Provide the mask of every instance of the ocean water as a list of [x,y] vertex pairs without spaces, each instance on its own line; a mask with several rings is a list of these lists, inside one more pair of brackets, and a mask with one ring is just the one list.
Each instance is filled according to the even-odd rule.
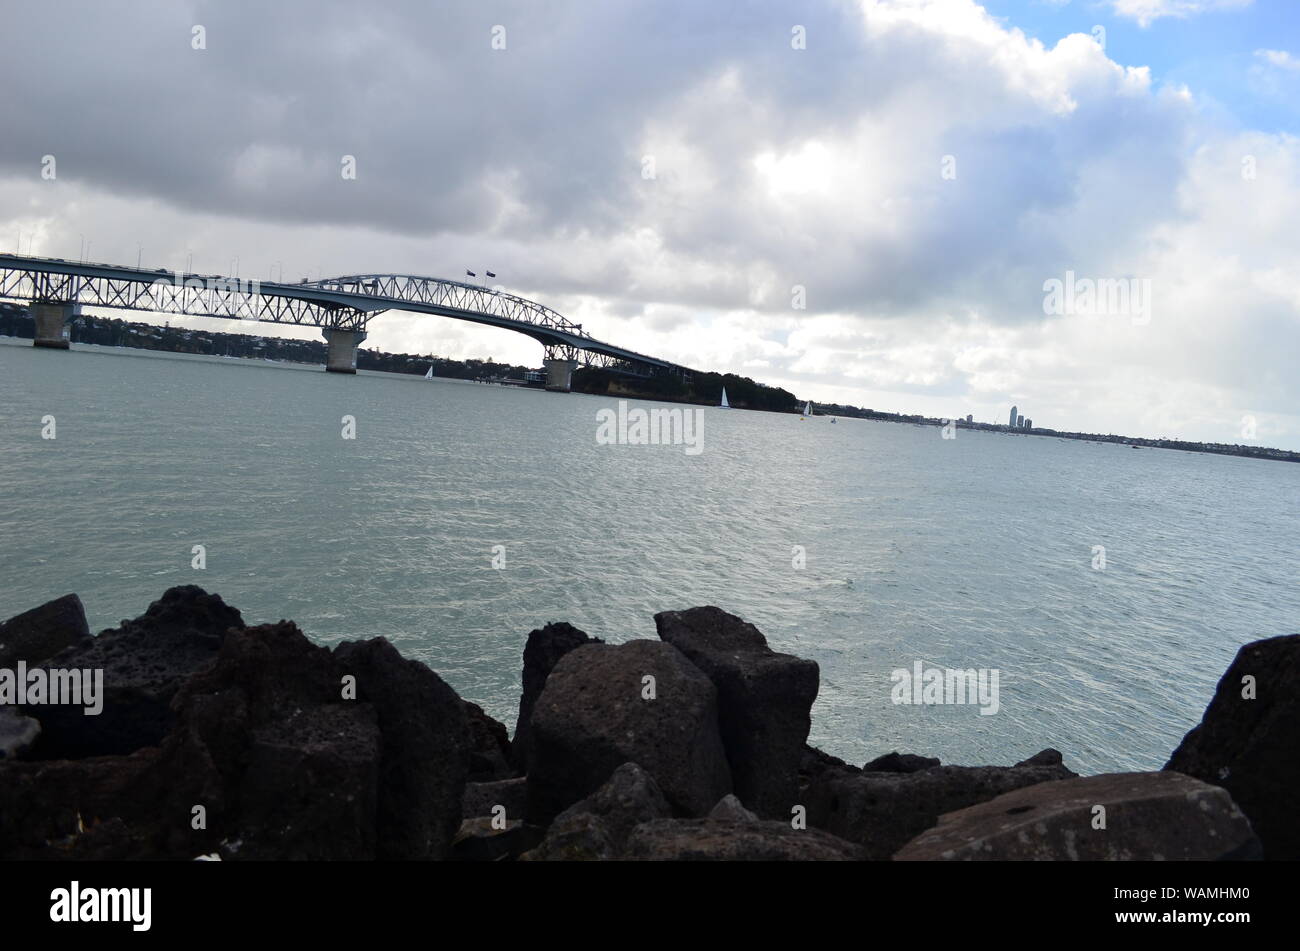
[[[775,649],[814,659],[822,670],[810,741],[856,763],[897,748],[960,764],[1011,763],[1053,745],[1079,773],[1159,768],[1202,711],[1239,644],[1300,629],[1300,465],[1034,437],[960,431],[953,441],[921,426],[705,409],[702,447],[599,445],[596,413],[617,400],[378,374],[328,375],[318,368],[85,347],[71,352],[37,351],[26,341],[0,339],[0,617],[71,591],[82,596],[94,631],[138,614],[170,585],[194,583],[219,593],[252,623],[290,618],[321,644],[382,634],[514,729],[525,635],[547,621],[564,620],[612,642],[655,636],[654,612],[713,603],[758,625]],[[894,704],[891,672],[916,664],[999,672],[999,712],[983,716],[978,706]],[[193,569],[193,545],[206,546],[206,569]],[[356,439],[341,438],[345,414],[356,419]],[[56,439],[40,436],[46,415],[55,417]],[[1096,545],[1105,546],[1106,569],[1093,568]],[[505,568],[493,568],[494,546],[504,546]]]

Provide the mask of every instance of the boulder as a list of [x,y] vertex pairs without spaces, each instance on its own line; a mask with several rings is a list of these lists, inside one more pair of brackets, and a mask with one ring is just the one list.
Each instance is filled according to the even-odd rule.
[[529,814],[532,821],[544,824],[561,811],[596,791],[621,764],[634,761],[653,776],[673,808],[687,815],[704,815],[731,787],[731,778],[718,729],[716,691],[711,681],[671,644],[637,639],[620,645],[588,644],[566,654],[552,670],[532,712],[528,759]]
[[1272,860],[1300,860],[1300,810],[1295,803],[1300,783],[1300,634],[1259,640],[1241,647],[1219,684],[1199,724],[1187,734],[1164,767],[1225,788],[1247,817],[1262,843],[1265,857]]
[[441,859],[446,857],[459,827],[470,752],[470,735],[463,701],[436,673],[417,661],[406,659],[383,637],[366,641],[341,643],[333,652],[341,673],[357,676],[358,700],[372,703],[378,715],[382,754],[377,821],[380,859]]
[[619,858],[633,827],[653,819],[672,817],[672,809],[653,777],[635,763],[624,763],[596,793],[570,807],[554,819],[538,847],[522,857],[528,861],[609,860]]
[[936,825],[908,843],[895,855],[895,860],[1063,860],[1080,861],[1103,860],[1212,860],[1258,858],[1259,844],[1248,821],[1225,790],[1175,772],[1106,774],[1037,784],[996,797],[989,801],[944,815]]
[[683,611],[662,612],[654,616],[659,637],[679,650],[711,679],[718,691],[719,725],[738,798],[762,816],[786,818],[799,796],[799,771],[811,721],[811,708],[819,689],[819,668],[815,662],[772,651],[758,628],[716,607],[698,607]]
[[186,859],[203,851],[212,851],[219,837],[213,831],[193,830],[193,805],[220,807],[221,785],[210,760],[193,745],[178,745],[170,751],[151,746],[126,756],[47,761],[0,761],[0,860],[89,860]]
[[807,789],[809,824],[862,846],[869,860],[887,860],[905,843],[936,824],[940,815],[980,803],[1022,787],[1076,776],[1063,766],[994,767],[937,766],[908,773],[872,772],[844,775],[829,772]]
[[469,728],[469,768],[468,779],[473,782],[485,782],[513,777],[515,773],[510,761],[510,741],[506,727],[486,713],[480,706],[469,701],[462,700]]
[[752,823],[760,821],[757,815],[744,807],[738,798],[733,794],[729,794],[720,800],[708,814],[708,819],[745,823]]
[[0,706],[0,760],[16,758],[28,750],[38,738],[40,731],[39,721],[23,715],[14,707]]
[[42,735],[30,755],[37,758],[60,759],[128,753],[143,747],[158,745],[176,722],[170,703],[182,684],[191,676],[214,662],[228,631],[244,629],[240,612],[226,605],[221,598],[192,585],[171,588],[141,616],[89,639],[82,639],[42,662],[46,668],[103,670],[103,711],[88,717],[80,706],[32,706],[25,711],[41,721]]
[[78,645],[89,640],[90,634],[82,603],[76,594],[68,594],[18,615],[0,624],[0,668],[13,668],[21,660],[31,666],[38,665],[64,649]]
[[538,827],[528,825],[519,820],[508,820],[503,826],[486,817],[464,819],[452,845],[451,858],[456,861],[505,861],[517,858],[523,853],[537,845],[543,831]]
[[795,830],[786,822],[772,821],[738,822],[707,818],[703,819],[660,819],[641,824],[634,829],[628,841],[624,858],[645,861],[853,861],[861,858],[861,850],[852,844],[815,829]]
[[311,643],[291,621],[230,631],[213,665],[192,677],[178,692],[173,702],[178,724],[163,744],[165,753],[187,748],[211,760],[219,786],[203,802],[218,849],[196,840],[189,855],[218,851],[223,858],[276,859],[363,859],[376,857],[381,845],[375,817],[384,813],[380,790],[386,764],[381,755],[382,716],[377,706],[366,702],[358,674],[358,700],[343,700],[342,678],[345,671],[328,650]]
[[840,759],[811,746],[805,746],[801,754],[798,778],[800,802],[806,802],[808,787],[828,774],[841,775],[852,775],[861,772],[858,768]]
[[527,802],[527,781],[525,777],[507,779],[484,782],[467,782],[462,800],[462,816],[466,819],[491,815],[494,807],[499,805],[504,807],[507,818],[512,819],[525,817]]
[[604,643],[600,639],[591,637],[567,622],[548,624],[529,633],[523,654],[522,689],[515,733],[510,753],[513,764],[520,773],[525,769],[528,759],[528,748],[532,711],[550,673],[565,654],[585,644]]
[[940,759],[910,754],[902,754],[895,751],[877,758],[865,764],[862,768],[863,772],[911,773],[941,765]]

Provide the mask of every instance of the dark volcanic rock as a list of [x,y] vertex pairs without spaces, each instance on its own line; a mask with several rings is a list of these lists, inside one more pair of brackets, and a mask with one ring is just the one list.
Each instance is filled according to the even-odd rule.
[[936,823],[940,815],[980,803],[1022,787],[1076,776],[1063,766],[987,767],[938,766],[910,773],[866,772],[850,776],[828,773],[808,788],[808,823],[863,846],[868,859],[886,860],[905,843]]
[[[1297,806],[1300,771],[1300,634],[1259,640],[1243,646],[1220,681],[1199,725],[1187,734],[1165,767],[1227,789],[1250,821],[1269,860],[1300,860],[1300,810]],[[1253,677],[1253,700],[1244,679]]]
[[633,828],[643,822],[672,816],[672,809],[652,776],[634,763],[624,763],[596,793],[566,809],[551,824],[539,846],[523,857],[529,861],[610,860],[619,857]]
[[451,858],[456,861],[504,861],[516,858],[536,845],[541,838],[543,831],[540,827],[528,825],[519,820],[508,820],[503,825],[494,822],[491,818],[478,817],[467,819],[463,822],[452,843]]
[[0,760],[16,758],[28,750],[39,736],[40,730],[39,721],[21,714],[17,709],[6,706],[0,706]]
[[853,861],[861,858],[861,850],[853,844],[815,829],[794,830],[789,823],[776,821],[739,822],[708,819],[670,819],[656,820],[637,826],[630,835],[624,858],[633,860],[654,861]]
[[129,755],[53,761],[0,761],[0,860],[59,859],[98,860],[135,859],[189,859],[214,847],[216,839],[210,832],[192,830],[193,805],[220,803],[222,787],[209,758],[194,745],[178,745],[170,750],[148,747]]
[[729,794],[720,800],[708,814],[707,819],[736,822],[749,823],[761,821],[757,815],[744,807],[740,800],[733,794]]
[[127,753],[143,747],[158,745],[174,724],[175,716],[169,706],[178,689],[189,677],[213,663],[228,631],[244,628],[239,612],[194,585],[171,588],[141,616],[75,645],[45,660],[43,666],[54,668],[103,669],[103,712],[88,717],[80,706],[32,706],[27,712],[41,721],[42,735],[30,755],[37,758],[56,759]]
[[585,644],[604,642],[591,637],[565,621],[546,625],[529,633],[523,654],[522,689],[515,733],[510,755],[513,764],[520,773],[525,769],[528,759],[528,744],[532,712],[550,673],[565,654]]
[[[895,860],[1212,860],[1258,858],[1261,850],[1249,823],[1225,790],[1175,772],[1109,774],[1042,783],[1008,793],[992,800],[942,816],[937,825],[906,844],[896,855]],[[1095,828],[1099,821],[1098,805],[1104,808],[1104,828]]]
[[483,782],[467,782],[462,800],[462,817],[466,819],[478,817],[491,816],[494,807],[499,806],[503,808],[508,819],[521,819],[526,815],[527,797],[527,781],[525,777]]
[[828,774],[839,775],[853,775],[861,772],[858,768],[840,759],[811,746],[805,746],[801,754],[799,773],[799,794],[801,803],[806,803],[808,787]]
[[473,782],[484,782],[509,778],[515,776],[515,771],[510,762],[510,741],[506,727],[486,713],[478,704],[463,700],[469,731],[469,780]]
[[869,762],[862,767],[863,772],[911,773],[941,765],[938,758],[925,757],[913,754],[901,754],[895,751],[877,758]]
[[210,758],[220,785],[207,802],[208,824],[224,858],[277,859],[351,859],[375,857],[378,847],[375,820],[381,775],[379,717],[370,703],[342,700],[342,669],[328,650],[311,643],[291,621],[230,632],[214,664],[185,683],[174,700],[179,725],[163,746],[166,752],[189,748]]
[[716,607],[700,607],[678,612],[661,612],[654,617],[660,639],[676,647],[711,679],[718,691],[720,729],[737,796],[762,816],[787,818],[798,797],[800,765],[810,726],[810,712],[819,688],[819,669],[815,662],[771,651],[763,635],[752,625]]
[[[588,644],[565,655],[551,673],[533,711],[528,770],[530,818],[542,823],[599,788],[621,764],[634,761],[652,775],[673,807],[688,815],[704,815],[731,787],[730,773],[718,730],[716,691],[711,681],[669,643],[639,640],[619,645]],[[646,677],[653,677],[655,698],[645,699]]]
[[1047,748],[1026,759],[1015,764],[1016,767],[1029,766],[1058,766],[1063,765],[1063,755],[1058,751],[1053,748]]
[[82,603],[76,594],[68,594],[18,615],[0,624],[0,668],[13,668],[20,660],[32,666],[42,663],[60,651],[89,640],[90,634]]
[[440,859],[446,857],[461,822],[461,805],[466,781],[470,737],[463,701],[437,674],[419,662],[402,658],[387,640],[378,638],[367,641],[343,643],[333,653],[343,673],[356,675],[359,700],[372,702],[377,712],[382,741],[378,820],[379,857],[397,859]]

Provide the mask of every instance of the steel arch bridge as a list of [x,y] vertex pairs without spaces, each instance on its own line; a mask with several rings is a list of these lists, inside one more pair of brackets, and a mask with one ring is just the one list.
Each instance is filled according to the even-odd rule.
[[0,254],[0,297],[41,304],[84,305],[182,315],[318,327],[332,340],[330,330],[364,335],[370,320],[389,309],[442,316],[520,332],[542,343],[547,360],[569,361],[644,376],[669,373],[689,379],[690,369],[596,339],[577,324],[544,305],[495,288],[430,277],[388,274],[356,275],[290,283],[252,280],[8,254]]

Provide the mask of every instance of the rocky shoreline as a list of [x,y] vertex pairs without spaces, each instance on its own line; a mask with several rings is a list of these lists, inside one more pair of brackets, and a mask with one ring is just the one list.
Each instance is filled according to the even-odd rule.
[[[1051,748],[1013,766],[951,766],[923,756],[892,752],[858,768],[806,745],[820,675],[816,663],[772,650],[757,628],[713,606],[658,614],[658,638],[609,645],[563,622],[532,630],[524,647],[519,713],[513,734],[422,664],[402,657],[383,637],[319,647],[289,621],[250,627],[219,596],[187,585],[170,589],[141,616],[91,637],[79,598],[68,594],[0,625],[0,779],[0,859],[445,860],[474,861],[641,860],[1300,859],[1300,811],[1293,806],[1300,751],[1300,634],[1246,644],[1225,673],[1200,725],[1189,732],[1163,771],[1078,777]],[[54,683],[60,672],[103,670],[102,709],[96,716],[73,704],[12,703],[17,670]]]

